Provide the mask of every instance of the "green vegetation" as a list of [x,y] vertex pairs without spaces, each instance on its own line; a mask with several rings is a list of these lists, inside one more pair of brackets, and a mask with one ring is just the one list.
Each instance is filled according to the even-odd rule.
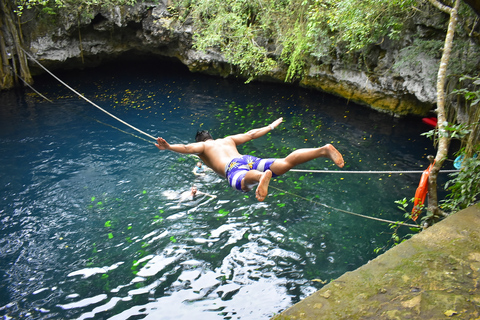
[[14,10],[20,17],[24,10],[35,8],[40,10],[44,13],[51,14],[56,14],[58,10],[63,8],[72,13],[77,13],[87,14],[90,9],[100,6],[109,8],[121,5],[133,5],[138,1],[134,0],[90,0],[86,1],[80,0],[14,0],[16,9]]
[[459,82],[467,82],[463,88],[452,91],[465,99],[464,110],[467,115],[467,123],[458,125],[451,125],[450,135],[454,138],[461,140],[462,148],[457,152],[456,156],[460,157],[461,161],[462,170],[451,175],[452,179],[446,183],[446,188],[450,193],[442,206],[446,210],[453,212],[463,209],[475,203],[480,197],[480,144],[477,139],[480,133],[480,77],[462,77]]
[[[308,61],[320,60],[328,62],[340,55],[348,55],[352,53],[368,54],[369,46],[376,43],[380,43],[387,37],[394,40],[401,38],[404,22],[411,17],[412,9],[419,1],[411,0],[362,0],[263,0],[252,1],[238,0],[181,0],[171,9],[179,14],[179,19],[184,20],[191,17],[195,27],[195,45],[197,49],[207,51],[212,49],[219,50],[229,62],[238,68],[240,72],[251,80],[260,75],[269,74],[277,66],[284,64],[287,68],[286,81],[301,78],[306,71]],[[353,54],[349,59],[356,58]]]

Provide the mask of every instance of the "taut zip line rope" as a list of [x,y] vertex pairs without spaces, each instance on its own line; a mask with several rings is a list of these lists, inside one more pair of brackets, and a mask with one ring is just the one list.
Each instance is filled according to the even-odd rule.
[[80,97],[100,110],[113,118],[127,126],[148,137],[156,141],[156,138],[133,126],[105,110],[72,88],[56,76],[36,60],[35,58],[22,48],[26,55],[36,63],[43,69],[58,81],[62,84]]
[[318,202],[298,195],[281,189],[270,185],[269,188],[273,188],[280,191],[297,197],[310,202],[323,206],[329,209],[334,210],[352,215],[368,219],[387,223],[392,224],[400,225],[410,227],[421,227],[418,225],[410,224],[401,222],[397,222],[389,220],[373,217],[360,214],[341,209],[337,208]]
[[[330,170],[316,170],[296,169],[292,169],[288,171],[292,171],[297,172],[320,173],[339,173],[346,174],[344,173],[355,174],[404,174],[419,173],[423,173],[423,171],[352,171]],[[439,172],[444,173],[448,173],[459,172],[459,170],[442,170]]]

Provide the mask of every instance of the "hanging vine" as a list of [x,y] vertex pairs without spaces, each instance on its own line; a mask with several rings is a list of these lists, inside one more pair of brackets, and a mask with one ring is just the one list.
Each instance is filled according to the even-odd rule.
[[13,4],[10,0],[0,1],[0,61],[1,65],[0,72],[0,89],[8,89],[14,87],[18,82],[18,77],[21,77],[22,80],[29,84],[33,83],[33,81],[27,61],[25,53],[23,52],[24,42],[21,32],[20,24],[14,21],[18,21],[16,15],[12,6]]

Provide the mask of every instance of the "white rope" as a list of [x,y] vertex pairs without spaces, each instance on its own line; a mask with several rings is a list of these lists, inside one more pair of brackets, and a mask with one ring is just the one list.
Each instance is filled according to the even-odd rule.
[[156,138],[133,126],[105,110],[91,101],[87,98],[72,88],[56,76],[46,68],[42,65],[26,51],[22,48],[26,55],[30,58],[35,62],[43,69],[62,84],[83,99],[97,108],[118,121],[144,135],[154,140],[156,140]]
[[[319,173],[328,173],[355,174],[396,174],[419,173],[423,173],[423,171],[349,171],[327,170],[314,170],[294,169],[290,169],[290,171],[298,172]],[[441,170],[438,172],[443,173],[448,173],[459,172],[459,170]]]
[[269,187],[278,190],[287,194],[290,194],[297,197],[311,202],[322,206],[329,209],[360,217],[367,219],[373,220],[386,223],[398,225],[410,227],[419,227],[419,225],[416,225],[398,221],[397,222],[389,220],[379,218],[365,215],[356,213],[349,211],[333,207],[326,204],[321,203],[298,195],[281,189],[270,185]]
[[12,67],[10,67],[10,68],[15,75],[27,86],[37,94],[41,97],[50,102],[52,102],[51,100],[47,98],[39,92],[36,90],[27,82],[20,76],[16,73]]

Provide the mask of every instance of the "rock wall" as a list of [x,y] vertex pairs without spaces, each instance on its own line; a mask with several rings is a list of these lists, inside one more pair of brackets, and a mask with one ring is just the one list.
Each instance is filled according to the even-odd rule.
[[348,272],[327,284],[318,291],[276,316],[271,320],[285,320],[302,319],[306,320],[341,319],[355,320],[394,319],[480,319],[480,206],[478,204],[458,212],[387,251],[373,260],[353,271]]
[[[83,16],[79,21],[78,17],[67,14],[59,14],[55,23],[44,22],[26,26],[26,39],[32,53],[45,66],[51,68],[73,68],[97,65],[107,59],[111,59],[125,54],[138,55],[150,55],[166,58],[174,58],[179,60],[194,72],[202,72],[222,76],[236,76],[235,71],[218,52],[199,52],[192,48],[193,24],[188,20],[182,23],[167,9],[167,0],[156,3],[139,3],[133,7],[119,7],[109,10],[100,8],[88,17]],[[382,111],[398,115],[412,114],[425,115],[433,108],[436,100],[436,91],[434,82],[428,79],[428,72],[437,68],[438,60],[420,56],[415,67],[405,67],[400,71],[393,72],[393,65],[400,54],[397,44],[386,40],[372,48],[368,63],[369,71],[360,69],[355,61],[347,63],[341,59],[328,63],[312,62],[307,76],[298,85],[318,89]],[[274,70],[271,75],[262,77],[262,81],[283,81],[287,70]],[[417,30],[417,26],[413,23],[412,30]],[[30,63],[35,74],[35,64]]]

